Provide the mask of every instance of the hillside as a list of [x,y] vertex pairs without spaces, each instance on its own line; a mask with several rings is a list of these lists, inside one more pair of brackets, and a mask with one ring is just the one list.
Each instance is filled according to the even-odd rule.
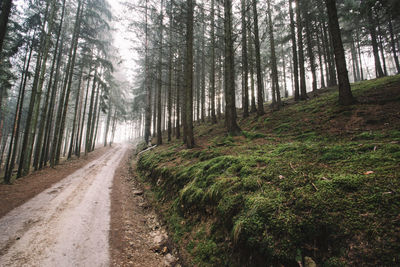
[[206,266],[297,266],[314,261],[320,266],[394,266],[400,263],[400,80],[400,75],[376,80],[367,81],[351,85],[359,103],[348,107],[342,107],[337,104],[337,92],[333,90],[322,90],[309,100],[295,104],[290,100],[280,111],[268,112],[265,116],[240,119],[243,136],[226,136],[223,120],[217,126],[195,124],[196,149],[187,150],[180,141],[174,141],[141,154],[137,162],[137,174],[152,192],[146,192],[162,215],[187,265]]

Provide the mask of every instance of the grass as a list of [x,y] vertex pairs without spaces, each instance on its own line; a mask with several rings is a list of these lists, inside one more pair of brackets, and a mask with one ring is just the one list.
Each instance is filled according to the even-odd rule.
[[400,264],[400,178],[400,134],[398,121],[386,118],[390,113],[384,114],[379,123],[368,124],[369,116],[376,116],[374,112],[363,112],[383,108],[395,113],[400,101],[389,95],[378,104],[365,101],[372,94],[400,84],[400,76],[353,84],[353,93],[364,102],[345,108],[336,105],[337,93],[330,91],[306,102],[286,107],[282,110],[259,118],[251,118],[241,122],[243,136],[235,137],[223,135],[223,122],[216,126],[202,125],[196,138],[200,146],[188,151],[177,141],[142,154],[136,166],[144,182],[150,183],[176,242],[190,255],[187,260],[189,265],[206,266],[257,266],[265,264],[291,266],[308,256],[322,266],[394,266]]

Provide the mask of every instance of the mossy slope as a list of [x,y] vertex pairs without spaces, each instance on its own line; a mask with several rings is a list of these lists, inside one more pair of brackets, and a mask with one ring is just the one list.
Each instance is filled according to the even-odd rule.
[[198,147],[187,151],[180,142],[176,141],[142,154],[136,166],[144,181],[151,183],[160,207],[177,243],[187,252],[189,264],[200,266],[280,266],[295,266],[307,256],[311,256],[320,266],[394,266],[400,264],[400,125],[400,75],[353,85],[353,91],[359,100],[358,104],[344,108],[336,104],[337,92],[329,91],[306,102],[287,106],[280,111],[242,121],[243,137],[224,136],[223,121],[216,126],[206,125],[196,126]]

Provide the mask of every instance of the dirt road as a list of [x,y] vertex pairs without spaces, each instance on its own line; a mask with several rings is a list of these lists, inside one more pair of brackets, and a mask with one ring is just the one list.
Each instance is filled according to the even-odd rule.
[[108,151],[103,155],[36,196],[21,206],[13,210],[0,219],[0,266],[106,266],[110,265],[109,246],[110,214],[110,194],[115,171],[128,148],[124,146],[118,146]]

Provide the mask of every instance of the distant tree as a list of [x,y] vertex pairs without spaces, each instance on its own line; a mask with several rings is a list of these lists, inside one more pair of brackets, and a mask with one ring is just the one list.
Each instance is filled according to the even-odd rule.
[[249,105],[248,84],[248,60],[247,49],[248,51],[247,44],[247,19],[246,21],[247,13],[247,9],[246,2],[245,0],[241,0],[241,9],[242,31],[242,92],[243,106],[243,117],[245,118],[249,116]]

